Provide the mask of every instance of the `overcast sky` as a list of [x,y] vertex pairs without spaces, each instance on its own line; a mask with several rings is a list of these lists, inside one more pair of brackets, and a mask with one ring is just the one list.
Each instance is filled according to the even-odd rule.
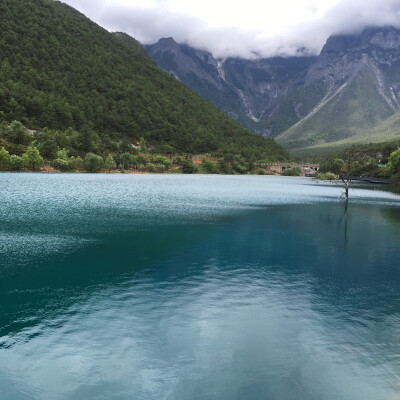
[[225,0],[63,0],[108,30],[126,32],[144,44],[151,44],[163,37],[174,37],[176,41],[210,51],[217,57],[223,58],[233,56],[252,58],[255,54],[261,57],[267,57],[277,55],[295,55],[302,51],[314,54],[319,52],[330,34],[354,33],[367,26],[395,25],[400,28],[400,0],[247,0],[243,1]]

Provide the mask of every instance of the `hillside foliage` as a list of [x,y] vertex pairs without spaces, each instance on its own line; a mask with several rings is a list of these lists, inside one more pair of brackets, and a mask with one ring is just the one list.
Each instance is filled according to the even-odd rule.
[[9,123],[16,120],[35,130],[46,128],[53,131],[64,132],[69,129],[68,136],[79,137],[80,144],[75,149],[84,152],[117,152],[121,143],[135,143],[143,137],[151,146],[169,145],[177,152],[191,153],[224,152],[275,159],[287,158],[285,150],[275,142],[250,133],[158,67],[144,54],[145,50],[136,42],[120,34],[112,34],[103,29],[72,8],[62,3],[48,0],[1,0],[0,5],[0,120]]

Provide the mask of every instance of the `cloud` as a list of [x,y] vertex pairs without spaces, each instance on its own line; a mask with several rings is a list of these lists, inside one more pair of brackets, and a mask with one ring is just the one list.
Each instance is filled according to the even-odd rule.
[[349,34],[361,31],[364,27],[391,25],[400,27],[400,0],[310,0],[284,0],[274,1],[246,0],[245,5],[241,2],[235,2],[224,0],[204,0],[197,2],[180,0],[63,0],[110,31],[122,31],[131,35],[144,44],[154,43],[163,37],[174,37],[177,42],[189,44],[194,47],[210,51],[217,57],[223,58],[236,56],[244,58],[267,57],[279,55],[288,56],[303,54],[318,54],[329,36],[333,34]]

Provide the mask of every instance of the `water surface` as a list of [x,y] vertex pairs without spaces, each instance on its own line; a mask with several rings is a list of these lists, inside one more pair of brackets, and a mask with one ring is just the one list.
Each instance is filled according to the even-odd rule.
[[0,174],[0,399],[144,399],[148,400],[227,399],[307,399],[392,400],[400,398],[400,197],[390,193],[359,188],[352,190],[348,207],[338,199],[343,189],[334,184],[324,184],[301,178],[214,176],[45,174]]

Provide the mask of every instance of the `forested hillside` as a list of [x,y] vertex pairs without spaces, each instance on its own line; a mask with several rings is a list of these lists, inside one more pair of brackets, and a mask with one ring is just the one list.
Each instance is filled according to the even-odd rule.
[[1,0],[0,5],[0,121],[11,123],[15,119],[32,129],[48,129],[63,131],[70,128],[77,132],[81,143],[81,151],[117,151],[120,143],[135,143],[143,137],[150,146],[171,146],[175,151],[191,153],[218,152],[279,159],[286,157],[286,151],[275,142],[250,133],[206,101],[155,65],[145,54],[142,47],[124,35],[111,34],[65,4],[47,0]]

